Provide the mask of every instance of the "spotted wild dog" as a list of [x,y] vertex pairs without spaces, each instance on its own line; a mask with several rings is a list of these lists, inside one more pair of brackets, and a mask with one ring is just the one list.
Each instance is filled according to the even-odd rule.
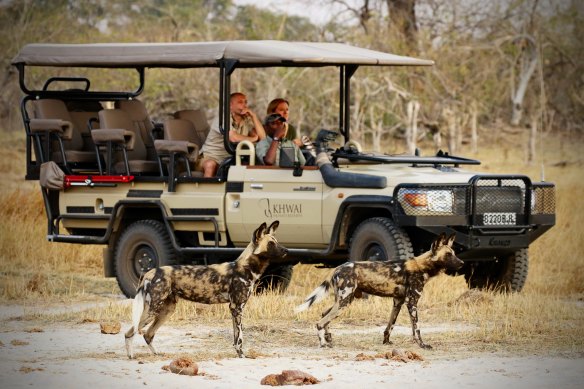
[[234,334],[234,346],[239,357],[243,357],[242,344],[242,311],[253,290],[255,283],[269,265],[271,259],[281,258],[285,256],[288,250],[277,242],[274,234],[280,223],[275,220],[268,228],[264,222],[256,229],[248,246],[235,261],[231,262],[206,266],[190,265],[165,266],[148,271],[142,279],[133,302],[132,326],[125,334],[126,349],[129,358],[133,358],[133,338],[136,332],[142,332],[145,326],[150,324],[143,336],[153,354],[157,353],[152,343],[156,332],[174,311],[178,298],[206,304],[228,303],[232,315]]
[[407,304],[412,326],[412,333],[414,341],[422,348],[432,348],[422,341],[417,323],[418,321],[417,304],[427,280],[445,269],[456,270],[463,266],[463,261],[456,256],[452,246],[455,237],[454,233],[448,238],[443,234],[433,242],[429,251],[419,256],[403,262],[375,261],[349,262],[339,266],[334,270],[330,279],[326,280],[309,295],[304,302],[295,309],[296,313],[303,311],[324,298],[332,285],[335,295],[335,301],[332,307],[322,313],[322,318],[316,325],[321,347],[332,347],[332,336],[328,329],[330,322],[339,315],[340,311],[351,303],[355,296],[359,297],[363,293],[385,297],[393,297],[393,307],[388,324],[384,332],[384,344],[390,344],[389,338],[397,317],[404,302]]

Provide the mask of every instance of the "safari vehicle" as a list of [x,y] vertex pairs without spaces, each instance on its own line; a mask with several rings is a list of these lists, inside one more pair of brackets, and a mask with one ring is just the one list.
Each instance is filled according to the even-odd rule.
[[[289,279],[294,263],[310,263],[333,266],[348,260],[405,260],[426,250],[439,233],[456,234],[455,245],[457,255],[466,262],[461,271],[471,287],[497,286],[510,291],[522,290],[528,271],[528,245],[555,224],[555,186],[547,182],[533,182],[525,175],[478,174],[466,169],[481,162],[439,152],[433,156],[395,156],[363,152],[359,143],[350,137],[351,81],[358,67],[431,66],[432,61],[394,55],[343,44],[271,41],[240,41],[232,42],[131,44],[29,44],[11,62],[18,69],[20,86],[25,95],[20,105],[27,137],[26,180],[40,180],[48,222],[48,241],[104,245],[104,275],[116,277],[123,293],[133,297],[140,275],[156,266],[177,263],[208,263],[233,260],[248,243],[253,230],[260,222],[279,220],[278,239],[289,249],[288,262],[278,264],[267,271],[275,283]],[[189,158],[198,151],[209,127],[203,115],[195,110],[179,111],[162,125],[153,125],[141,101],[148,68],[216,68],[219,75],[219,127],[230,128],[229,100],[232,74],[240,69],[267,67],[332,67],[339,70],[339,124],[330,123],[336,131],[321,131],[315,142],[319,153],[316,166],[273,167],[256,164],[253,143],[243,142],[234,147],[225,135],[225,146],[232,156],[221,166],[215,178],[204,178],[191,169]],[[95,69],[136,69],[136,90],[93,91],[90,76],[48,78],[42,87],[31,88],[27,83],[27,72],[37,68],[67,67],[97,75]]]

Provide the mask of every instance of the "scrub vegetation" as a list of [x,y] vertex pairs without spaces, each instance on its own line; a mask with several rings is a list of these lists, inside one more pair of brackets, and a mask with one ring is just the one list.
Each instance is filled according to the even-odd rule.
[[[434,154],[438,148],[483,161],[476,171],[527,174],[536,182],[544,172],[546,180],[556,184],[556,226],[530,246],[530,270],[523,292],[509,294],[468,290],[463,277],[440,276],[428,283],[419,305],[422,327],[447,325],[453,330],[425,335],[430,343],[444,350],[518,350],[581,354],[584,349],[584,228],[582,158],[584,111],[584,51],[576,37],[582,35],[583,17],[576,0],[557,7],[550,1],[501,2],[497,8],[479,8],[478,14],[454,13],[457,2],[418,0],[418,26],[414,46],[388,24],[382,10],[351,22],[314,25],[306,18],[276,13],[251,6],[236,7],[230,0],[214,1],[39,1],[17,0],[0,4],[0,30],[5,38],[0,43],[0,130],[3,141],[0,148],[0,300],[2,304],[47,305],[66,302],[100,302],[106,304],[81,312],[26,316],[22,319],[67,322],[111,320],[130,321],[130,307],[107,302],[120,292],[114,279],[103,278],[102,247],[46,242],[46,220],[38,183],[24,181],[25,141],[19,110],[20,93],[17,76],[9,61],[25,43],[153,42],[263,39],[340,41],[364,47],[436,60],[435,68],[376,70],[359,69],[353,79],[353,137],[367,148],[394,154],[407,151],[408,108],[418,104],[416,145],[423,155]],[[233,77],[232,89],[246,91],[255,110],[262,113],[271,98],[285,96],[291,103],[292,119],[304,135],[324,127],[334,128],[338,111],[336,71],[320,72],[316,69],[256,69],[242,71]],[[331,270],[298,264],[288,290],[283,295],[268,291],[251,298],[243,316],[250,335],[277,344],[284,336],[292,345],[315,344],[314,324],[329,302],[299,315],[292,310]],[[217,97],[218,71],[196,70],[152,70],[142,98],[154,118],[160,120],[177,109],[202,107],[215,115]],[[351,305],[338,319],[335,326],[362,330],[386,325],[392,300],[370,296]],[[181,302],[170,323],[190,326],[197,323],[231,328],[228,307]],[[511,126],[520,74],[535,52],[537,62],[524,94],[521,119]],[[341,350],[355,346],[382,351],[380,334],[336,335]],[[133,88],[132,77],[100,73],[101,88]],[[401,312],[397,325],[409,326],[407,314]],[[45,73],[30,74],[33,82],[45,79]],[[59,69],[55,75],[70,75]]]

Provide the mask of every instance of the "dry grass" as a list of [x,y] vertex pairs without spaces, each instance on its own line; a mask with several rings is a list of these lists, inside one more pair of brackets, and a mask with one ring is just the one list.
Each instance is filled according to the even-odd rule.
[[[427,334],[424,338],[441,349],[458,350],[504,350],[511,347],[530,352],[541,350],[582,353],[584,349],[584,259],[580,249],[584,243],[584,206],[580,198],[584,190],[581,171],[584,162],[580,154],[582,141],[573,142],[549,137],[543,156],[547,180],[557,183],[557,225],[530,247],[530,271],[524,291],[518,294],[501,294],[489,292],[470,294],[462,277],[439,276],[430,282],[424,292],[419,307],[423,335],[426,327],[454,324],[468,326],[477,330],[460,332],[453,327],[445,332]],[[101,247],[49,243],[45,241],[46,225],[40,193],[34,185],[23,184],[24,152],[17,147],[23,140],[16,137],[11,146],[0,151],[11,158],[2,160],[0,167],[3,177],[0,193],[0,301],[28,304],[86,300],[102,294],[119,293],[115,280],[102,278]],[[292,309],[323,280],[331,270],[300,264],[296,268],[289,290],[283,295],[268,292],[252,298],[246,308],[244,316],[248,339],[256,337],[267,343],[277,345],[284,336],[287,344],[315,346],[314,324],[321,313],[332,301],[331,297],[311,310],[295,315]],[[362,330],[354,335],[339,334],[334,337],[339,348],[329,354],[359,349],[381,352],[381,332],[375,328],[386,325],[392,300],[372,297],[356,301],[332,325],[333,334],[340,328]],[[483,147],[478,157],[484,163],[476,169],[489,172],[524,173],[538,181],[540,174],[540,165],[528,166],[523,163],[524,154],[498,144]],[[181,302],[171,320],[176,326],[197,324],[223,328],[230,331],[230,315],[226,305],[206,305]],[[29,317],[35,319],[78,322],[84,318],[91,321],[130,320],[130,307],[111,304],[82,312]],[[409,327],[408,315],[404,311],[398,318],[398,325]],[[396,342],[409,342],[409,336],[396,335]]]

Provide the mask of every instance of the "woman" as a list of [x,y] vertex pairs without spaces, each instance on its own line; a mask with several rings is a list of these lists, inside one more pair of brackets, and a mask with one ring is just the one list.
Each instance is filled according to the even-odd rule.
[[275,113],[279,114],[286,119],[286,133],[284,137],[285,139],[292,140],[298,147],[303,146],[303,144],[297,133],[296,129],[288,123],[289,115],[289,102],[282,98],[276,98],[271,101],[268,105],[267,110],[267,115]]

